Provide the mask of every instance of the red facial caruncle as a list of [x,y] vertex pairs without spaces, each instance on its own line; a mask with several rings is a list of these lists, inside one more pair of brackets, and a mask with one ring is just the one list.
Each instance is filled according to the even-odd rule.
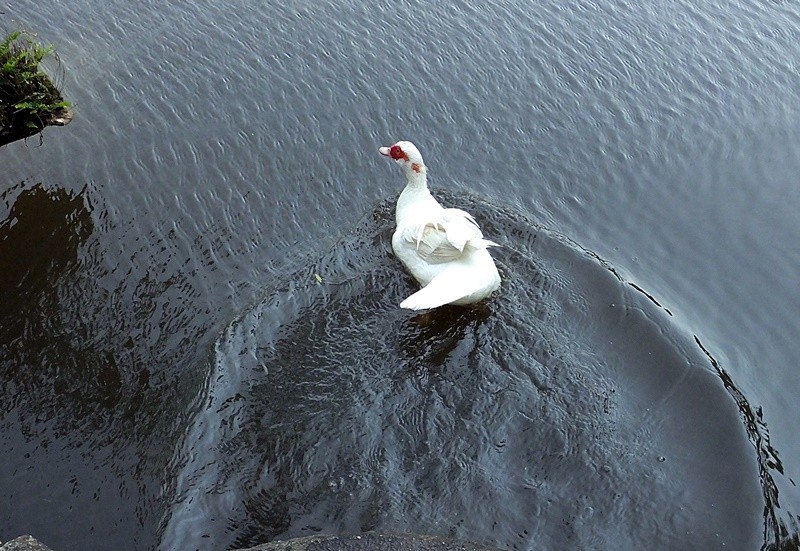
[[391,146],[389,153],[390,157],[395,160],[399,160],[402,159],[408,161],[409,159],[408,155],[405,153],[399,145],[395,144],[396,145]]

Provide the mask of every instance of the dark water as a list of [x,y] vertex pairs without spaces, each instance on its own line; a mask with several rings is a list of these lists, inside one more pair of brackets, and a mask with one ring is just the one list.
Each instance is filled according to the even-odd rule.
[[[65,93],[76,105],[77,119],[67,127],[0,150],[0,381],[0,540],[31,532],[54,548],[219,549],[306,534],[388,530],[449,535],[509,548],[792,548],[800,530],[797,339],[800,209],[800,9],[787,2],[706,3],[382,3],[170,3],[84,0],[46,7],[22,0],[2,9],[1,26],[31,28],[61,52]],[[399,171],[377,154],[377,146],[408,138],[420,145],[439,197],[475,213],[488,237],[504,245],[496,254],[504,283],[501,294],[479,309],[447,309],[420,318],[396,307],[414,286],[389,252],[393,200],[403,184]]]

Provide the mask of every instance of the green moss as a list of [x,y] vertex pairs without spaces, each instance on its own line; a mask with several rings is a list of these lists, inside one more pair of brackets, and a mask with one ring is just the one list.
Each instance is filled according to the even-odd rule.
[[16,139],[34,134],[49,124],[51,120],[70,106],[50,79],[38,66],[46,58],[55,54],[52,46],[42,46],[29,34],[17,30],[7,35],[0,43],[0,139],[4,135]]

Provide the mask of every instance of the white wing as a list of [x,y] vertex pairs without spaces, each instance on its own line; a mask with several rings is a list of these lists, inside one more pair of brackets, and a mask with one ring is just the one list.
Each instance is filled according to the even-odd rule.
[[403,228],[402,239],[413,245],[419,257],[426,262],[436,264],[457,260],[463,255],[465,247],[480,249],[497,244],[483,238],[482,233],[474,219],[470,214],[462,210],[453,208],[442,210],[438,216],[428,219],[422,219]]

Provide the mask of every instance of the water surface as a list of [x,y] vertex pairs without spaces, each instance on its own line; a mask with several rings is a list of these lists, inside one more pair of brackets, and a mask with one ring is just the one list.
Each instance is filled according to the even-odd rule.
[[[2,491],[0,540],[30,532],[54,548],[220,548],[312,533],[391,529],[465,537],[504,548],[616,547],[754,547],[787,540],[798,533],[797,338],[800,140],[800,11],[784,2],[555,3],[306,3],[172,3],[84,0],[46,7],[23,0],[3,9],[2,26],[31,28],[61,52],[64,92],[77,105],[74,123],[0,150],[0,284]],[[412,139],[426,157],[432,184],[444,201],[475,211],[489,237],[503,244],[496,254],[504,280],[502,292],[480,310],[450,310],[420,319],[396,307],[415,287],[389,252],[392,201],[403,185],[399,171],[376,152],[397,139]]]

